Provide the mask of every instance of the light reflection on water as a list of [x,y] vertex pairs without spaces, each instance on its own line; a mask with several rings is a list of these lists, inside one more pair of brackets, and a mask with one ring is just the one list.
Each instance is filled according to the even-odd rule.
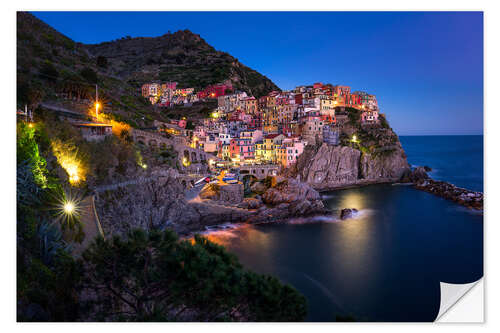
[[[309,219],[292,219],[289,223],[237,226],[233,229],[211,232],[208,237],[237,255],[244,266],[261,273],[272,274],[295,287],[307,297],[309,306],[309,321],[333,321],[336,314],[351,315],[358,320],[387,321],[433,321],[439,307],[439,281],[454,283],[464,283],[473,281],[482,276],[482,216],[468,213],[456,208],[455,204],[406,186],[377,185],[364,188],[337,191],[325,201],[326,206],[335,211],[334,216],[326,216]],[[340,220],[338,215],[340,208],[355,208],[360,211],[352,219]]]

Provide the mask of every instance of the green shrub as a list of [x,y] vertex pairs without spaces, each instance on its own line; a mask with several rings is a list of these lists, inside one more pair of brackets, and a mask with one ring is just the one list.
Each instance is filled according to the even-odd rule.
[[43,79],[52,82],[56,82],[59,76],[59,72],[58,71],[50,61],[45,61],[40,70],[40,74]]
[[[221,246],[215,244],[200,236],[195,236],[193,241],[179,241],[175,233],[168,230],[163,232],[134,230],[124,238],[116,236],[109,240],[97,239],[84,253],[82,262],[86,278],[84,288],[94,296],[89,305],[91,312],[97,314],[96,320],[114,321],[239,321],[302,321],[306,315],[306,302],[304,297],[291,287],[280,283],[276,278],[247,271],[241,265],[235,255],[229,253]],[[121,313],[116,314],[113,309],[121,309]]]
[[88,82],[94,84],[96,84],[98,80],[97,73],[93,70],[90,68],[86,67],[80,71],[80,75]]

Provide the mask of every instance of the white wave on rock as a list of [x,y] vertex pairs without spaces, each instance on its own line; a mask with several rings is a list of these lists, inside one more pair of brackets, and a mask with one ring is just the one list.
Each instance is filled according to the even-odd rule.
[[210,235],[228,238],[234,238],[238,236],[233,232],[238,228],[242,227],[242,224],[234,223],[225,223],[223,224],[211,226],[206,226],[205,229],[207,229],[199,234],[206,236]]
[[353,219],[358,219],[370,216],[374,214],[375,212],[375,210],[371,209],[361,209],[356,212],[352,212],[352,213],[351,217],[345,219],[344,221],[350,220]]
[[342,222],[339,218],[334,216],[330,216],[320,215],[321,216],[307,217],[299,217],[290,219],[286,221],[286,224],[297,224],[320,223],[333,223]]

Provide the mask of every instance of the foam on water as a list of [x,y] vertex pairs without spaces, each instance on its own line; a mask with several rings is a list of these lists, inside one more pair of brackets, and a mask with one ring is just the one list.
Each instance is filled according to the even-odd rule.
[[342,220],[338,216],[330,215],[322,215],[310,217],[299,217],[290,219],[285,223],[290,224],[296,224],[319,223],[338,223],[350,220],[354,220],[366,217],[372,215],[375,211],[372,209],[362,209],[357,212],[352,213],[352,217]]
[[223,223],[223,224],[212,226],[207,226],[205,227],[206,231],[200,233],[205,236],[209,235],[213,235],[231,238],[237,237],[237,235],[235,235],[234,230],[240,228],[244,225],[240,223]]
[[358,210],[358,212],[356,212],[352,213],[352,217],[346,220],[353,219],[358,219],[372,215],[375,213],[375,210],[371,209],[360,209],[362,210]]
[[338,218],[334,216],[330,216],[322,215],[323,216],[305,217],[299,217],[290,219],[285,222],[288,224],[294,224],[301,225],[299,224],[318,223],[335,223],[340,222],[342,221]]

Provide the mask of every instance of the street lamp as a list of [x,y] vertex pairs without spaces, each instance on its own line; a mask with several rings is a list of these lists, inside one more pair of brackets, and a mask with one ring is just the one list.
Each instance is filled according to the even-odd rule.
[[100,106],[100,103],[96,101],[95,105],[96,113],[96,118],[98,118],[98,110]]
[[70,201],[69,201],[65,203],[63,207],[64,211],[67,215],[69,215],[73,214],[75,207],[74,203]]

